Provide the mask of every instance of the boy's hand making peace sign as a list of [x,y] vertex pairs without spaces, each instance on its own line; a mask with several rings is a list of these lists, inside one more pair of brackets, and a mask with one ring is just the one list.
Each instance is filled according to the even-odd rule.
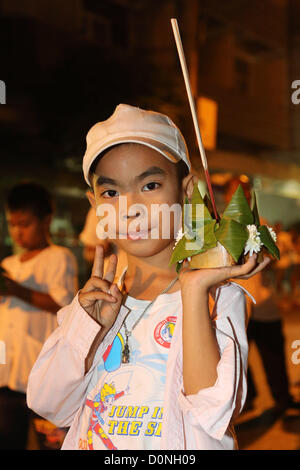
[[103,247],[97,244],[91,277],[80,291],[78,298],[80,304],[91,317],[107,330],[111,328],[119,312],[122,299],[122,295],[116,284],[113,284],[117,265],[117,256],[113,254],[110,257],[107,272],[103,276],[104,254]]

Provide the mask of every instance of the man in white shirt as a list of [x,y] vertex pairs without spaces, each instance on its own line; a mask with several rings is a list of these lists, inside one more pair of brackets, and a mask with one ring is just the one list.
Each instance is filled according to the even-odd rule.
[[11,237],[22,248],[22,252],[3,259],[0,266],[5,270],[0,287],[0,339],[5,345],[6,352],[5,363],[0,365],[0,449],[21,449],[26,447],[28,423],[28,411],[25,397],[28,375],[46,339],[57,326],[56,312],[71,301],[77,290],[77,265],[75,257],[67,248],[54,245],[51,242],[49,229],[53,211],[52,201],[48,192],[40,186],[32,183],[22,183],[9,190],[6,202],[6,215]]

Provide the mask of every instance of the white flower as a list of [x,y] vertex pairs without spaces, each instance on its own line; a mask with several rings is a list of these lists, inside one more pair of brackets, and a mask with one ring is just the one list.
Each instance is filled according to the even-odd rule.
[[244,252],[245,256],[249,251],[249,253],[251,257],[254,251],[256,253],[260,251],[262,244],[261,240],[260,239],[260,234],[257,230],[257,227],[253,224],[251,225],[247,225],[248,233],[249,231],[249,236],[245,246]]
[[274,242],[276,242],[277,238],[277,236],[275,232],[271,227],[267,226],[268,229],[272,238],[273,238]]

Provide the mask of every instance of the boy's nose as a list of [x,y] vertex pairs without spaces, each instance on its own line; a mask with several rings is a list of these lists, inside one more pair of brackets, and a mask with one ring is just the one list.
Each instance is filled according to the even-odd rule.
[[133,203],[131,204],[127,204],[126,208],[124,205],[123,210],[121,210],[122,216],[125,220],[130,219],[132,219],[138,217],[143,216],[147,213],[147,209],[143,204],[137,203]]
[[131,210],[130,214],[128,213],[129,214],[124,214],[124,218],[127,219],[131,219],[137,217],[139,217],[141,215],[141,211],[137,210],[133,212]]

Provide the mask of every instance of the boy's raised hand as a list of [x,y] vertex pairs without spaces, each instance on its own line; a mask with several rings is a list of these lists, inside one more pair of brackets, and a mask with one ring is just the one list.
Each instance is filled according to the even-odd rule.
[[117,256],[113,254],[110,257],[107,272],[103,275],[104,255],[103,247],[97,244],[91,277],[80,291],[78,298],[80,304],[91,317],[106,329],[110,329],[118,315],[122,299],[122,295],[116,284],[113,284],[117,265]]

